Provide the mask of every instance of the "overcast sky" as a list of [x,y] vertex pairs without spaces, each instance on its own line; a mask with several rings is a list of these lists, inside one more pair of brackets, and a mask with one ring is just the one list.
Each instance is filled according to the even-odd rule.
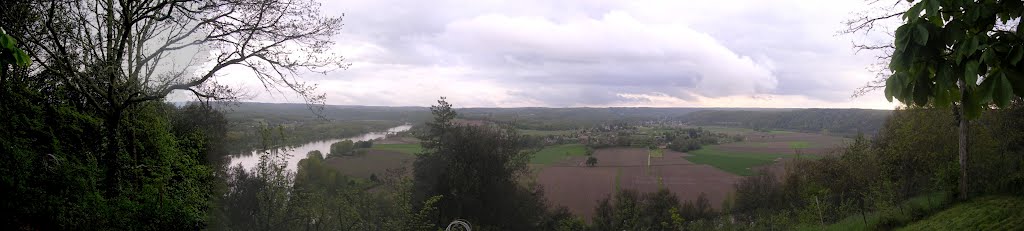
[[[336,51],[346,57],[352,67],[323,75],[303,75],[306,82],[319,84],[319,91],[327,95],[327,104],[401,106],[428,106],[444,95],[458,107],[512,107],[531,106],[554,107],[605,106],[706,107],[850,107],[891,109],[896,105],[885,101],[880,91],[857,98],[850,98],[853,91],[875,77],[867,68],[877,60],[869,53],[855,54],[850,42],[870,39],[864,36],[836,35],[844,27],[843,21],[868,8],[863,0],[823,1],[575,1],[524,0],[502,1],[433,1],[359,0],[324,2],[323,9],[328,16],[344,13],[345,25],[337,39]],[[258,82],[242,74],[229,73],[217,81],[254,89],[252,101],[301,103],[302,99],[261,90]]]

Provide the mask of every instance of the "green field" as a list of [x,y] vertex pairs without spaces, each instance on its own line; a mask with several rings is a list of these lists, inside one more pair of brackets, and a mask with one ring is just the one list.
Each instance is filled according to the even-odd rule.
[[581,144],[564,144],[562,145],[548,146],[533,155],[530,161],[530,164],[548,165],[568,158],[572,156],[584,156],[587,148]]
[[659,148],[657,149],[649,150],[649,156],[659,158],[664,157],[664,150]]
[[522,135],[535,136],[561,135],[567,135],[571,134],[575,132],[574,130],[535,130],[522,129],[518,130]]
[[944,210],[924,219],[897,230],[1020,230],[1024,229],[1024,198],[1019,197],[999,196],[989,196],[975,199],[964,203],[958,204],[948,209]]
[[408,154],[416,154],[422,151],[422,147],[418,144],[375,144],[369,149],[378,150],[394,151],[396,152]]
[[[706,146],[701,149],[689,152],[690,156],[685,157],[688,161],[699,164],[706,164],[738,175],[747,176],[755,174],[750,168],[763,165],[769,164],[779,157],[786,158],[793,157],[793,154],[763,153],[754,153],[734,152],[718,150],[715,145]],[[817,156],[806,155],[802,157],[809,157],[813,158]]]

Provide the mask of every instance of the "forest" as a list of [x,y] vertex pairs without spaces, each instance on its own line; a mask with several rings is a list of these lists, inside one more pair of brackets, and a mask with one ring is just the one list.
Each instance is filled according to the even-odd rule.
[[883,123],[889,117],[891,112],[886,110],[848,109],[801,109],[797,110],[757,111],[728,111],[704,110],[684,115],[680,120],[697,125],[720,125],[737,126],[755,129],[778,129],[813,132],[827,132],[852,136],[858,133],[873,134],[880,130]]

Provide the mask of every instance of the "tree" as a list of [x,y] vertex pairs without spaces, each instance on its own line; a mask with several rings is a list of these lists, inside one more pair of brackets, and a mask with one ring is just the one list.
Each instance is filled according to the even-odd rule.
[[592,156],[588,156],[585,163],[588,167],[592,167],[596,165],[598,161],[597,158],[596,158]]
[[542,191],[538,188],[520,185],[519,178],[528,172],[527,164],[532,153],[525,151],[525,144],[516,130],[510,127],[457,125],[452,122],[456,115],[450,104],[443,97],[431,110],[435,119],[427,124],[427,131],[419,136],[423,150],[417,157],[414,163],[414,201],[424,201],[428,198],[439,195],[443,198],[436,204],[438,208],[434,223],[442,227],[457,219],[467,220],[474,225],[473,229],[524,230],[535,230],[546,212]]
[[332,143],[330,147],[330,155],[333,156],[351,155],[353,151],[354,147],[354,143],[350,140],[343,140],[343,141]]
[[[287,1],[281,0],[251,1],[219,0],[157,0],[151,1],[107,0],[103,1],[37,1],[29,3],[29,14],[33,19],[20,35],[27,45],[39,71],[33,75],[55,83],[67,94],[74,95],[83,109],[99,114],[104,126],[103,138],[105,155],[100,156],[100,163],[108,165],[102,186],[112,191],[122,183],[120,174],[127,171],[123,153],[131,141],[123,137],[125,118],[141,104],[162,99],[175,90],[190,91],[199,99],[232,99],[240,95],[237,91],[216,83],[216,77],[228,68],[237,67],[249,70],[268,89],[286,88],[296,92],[311,103],[323,102],[323,95],[314,95],[314,88],[299,81],[298,74],[305,71],[322,72],[345,67],[342,58],[327,51],[332,43],[331,38],[340,30],[341,18],[319,16],[319,4],[310,0]],[[197,54],[211,54],[197,59],[181,59]]]
[[885,96],[890,101],[896,99],[905,104],[928,105],[945,108],[955,104],[959,123],[959,153],[960,175],[959,198],[964,199],[968,198],[969,183],[968,178],[968,138],[969,120],[978,118],[982,111],[993,104],[998,107],[1007,107],[1014,96],[1024,96],[1024,40],[1024,32],[1020,21],[1024,4],[1018,1],[978,1],[924,0],[914,4],[902,14],[903,24],[895,32],[894,49],[888,67],[891,73],[885,83]]

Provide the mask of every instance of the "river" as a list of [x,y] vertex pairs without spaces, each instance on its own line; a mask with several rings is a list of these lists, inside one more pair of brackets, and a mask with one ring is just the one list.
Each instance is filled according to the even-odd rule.
[[[288,170],[294,172],[297,170],[297,162],[305,158],[307,153],[314,150],[318,150],[326,156],[329,152],[331,144],[345,140],[362,141],[372,140],[385,137],[386,135],[409,130],[412,126],[408,124],[386,129],[388,130],[380,132],[372,132],[352,137],[340,139],[333,139],[316,141],[297,146],[291,147],[287,152],[286,158]],[[240,164],[247,169],[252,169],[259,163],[261,155],[254,151],[248,154],[231,155],[230,160],[230,166],[236,166]]]

